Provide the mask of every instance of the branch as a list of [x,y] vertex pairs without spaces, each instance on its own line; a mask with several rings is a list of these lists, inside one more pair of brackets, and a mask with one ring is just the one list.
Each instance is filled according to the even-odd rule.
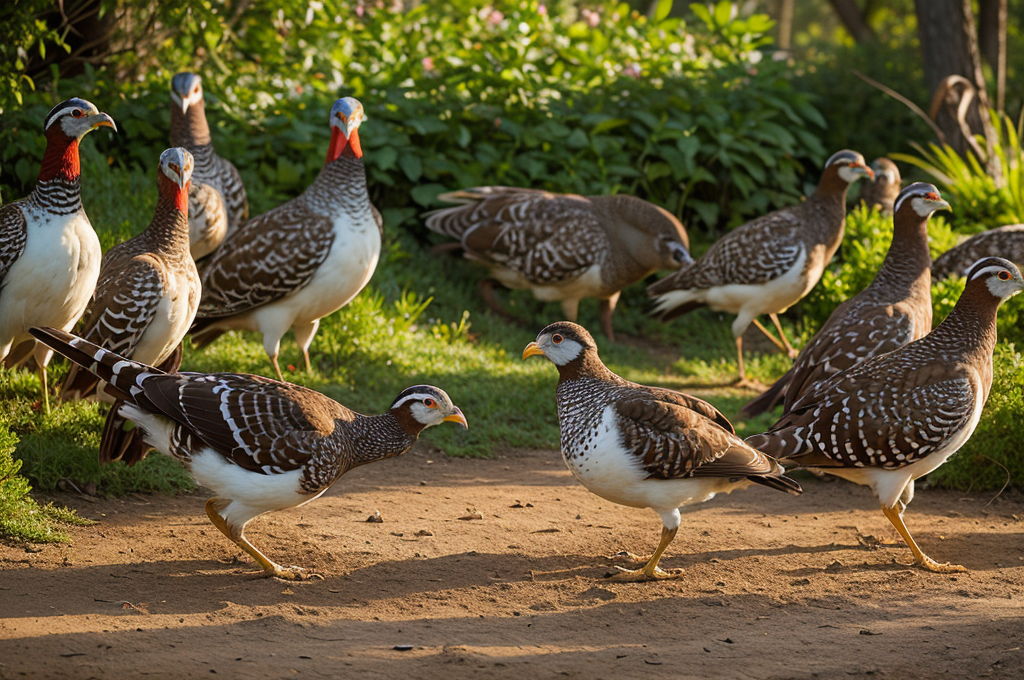
[[851,69],[852,73],[868,84],[900,102],[927,123],[942,144],[946,144],[945,135],[932,118],[913,102],[896,91],[886,86],[855,69]]

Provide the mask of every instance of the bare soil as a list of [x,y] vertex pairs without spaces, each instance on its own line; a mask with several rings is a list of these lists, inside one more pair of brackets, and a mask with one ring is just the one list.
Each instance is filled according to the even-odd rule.
[[[0,678],[201,678],[217,677],[500,678],[1024,678],[1024,503],[1016,499],[920,489],[906,517],[919,542],[935,559],[966,564],[968,574],[939,575],[904,566],[911,560],[866,487],[807,478],[801,499],[758,487],[720,497],[687,513],[662,565],[686,570],[679,580],[641,584],[603,583],[619,550],[649,555],[661,532],[655,513],[616,506],[588,493],[566,472],[557,453],[514,451],[490,460],[452,459],[422,446],[402,458],[350,472],[324,497],[304,507],[262,517],[250,525],[249,538],[278,562],[316,568],[326,579],[296,584],[252,576],[254,565],[206,520],[203,494],[98,500],[80,496],[58,498],[100,523],[73,530],[74,544],[39,548],[0,545]],[[379,510],[383,523],[365,521]]]

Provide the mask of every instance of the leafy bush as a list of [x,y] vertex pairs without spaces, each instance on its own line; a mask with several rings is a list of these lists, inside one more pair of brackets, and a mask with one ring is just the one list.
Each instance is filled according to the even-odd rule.
[[18,474],[23,462],[16,460],[12,456],[19,439],[5,427],[0,426],[0,538],[11,540],[38,542],[65,542],[69,539],[61,530],[61,526],[91,524],[89,520],[78,517],[74,511],[57,507],[51,503],[41,506],[29,496],[31,488],[27,480]]
[[[803,164],[818,167],[827,154],[817,135],[825,122],[804,93],[792,88],[787,65],[760,60],[770,22],[764,15],[735,19],[729,2],[693,7],[695,20],[648,19],[619,4],[580,11],[575,4],[520,0],[483,7],[469,0],[424,4],[405,11],[336,2],[300,15],[282,3],[259,3],[231,31],[214,28],[222,19],[196,7],[201,22],[185,22],[181,39],[166,44],[160,63],[202,72],[217,149],[236,163],[253,191],[256,211],[266,209],[305,187],[319,170],[328,132],[324,117],[331,99],[345,93],[361,98],[369,117],[362,136],[374,199],[392,226],[415,222],[441,191],[469,185],[501,183],[588,193],[628,192],[662,203],[692,225],[732,224],[795,200],[805,191],[800,177]],[[72,94],[91,97],[120,124],[121,134],[92,137],[98,159],[151,169],[167,141],[169,71],[153,69],[138,82],[115,80],[116,68],[55,82],[23,108],[5,115],[0,186],[6,195],[24,195],[34,180],[42,144],[38,126],[48,106]]]

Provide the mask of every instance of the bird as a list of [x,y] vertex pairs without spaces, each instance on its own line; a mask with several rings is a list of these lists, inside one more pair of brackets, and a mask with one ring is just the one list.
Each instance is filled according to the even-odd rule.
[[362,415],[317,392],[304,387],[257,376],[229,373],[166,373],[156,368],[124,357],[62,330],[34,327],[31,335],[108,383],[108,389],[124,402],[119,413],[143,429],[147,444],[183,463],[197,483],[215,493],[204,505],[211,522],[258,563],[265,575],[288,580],[306,580],[317,575],[301,567],[282,567],[246,540],[244,530],[249,521],[264,513],[298,506],[319,497],[349,469],[406,453],[425,428],[447,421],[469,427],[465,416],[442,389],[426,385],[409,386],[398,395],[387,412],[379,415]]
[[789,411],[797,400],[816,384],[862,360],[885,353],[925,336],[932,327],[931,266],[927,229],[930,215],[935,211],[951,209],[934,185],[914,182],[901,192],[895,204],[892,241],[886,256],[873,282],[865,289],[836,307],[823,326],[805,346],[790,369],[765,392],[742,409],[741,414],[751,417],[772,409],[780,401],[784,400],[784,413]]
[[717,495],[755,483],[799,495],[800,485],[784,475],[784,469],[772,458],[743,442],[724,415],[704,400],[668,389],[644,386],[623,379],[608,369],[600,359],[595,341],[585,327],[565,321],[546,326],[522,353],[523,360],[541,354],[554,363],[560,373],[556,394],[563,460],[576,479],[590,491],[611,502],[632,507],[649,507],[661,516],[663,527],[659,546],[645,566],[637,570],[624,570],[613,578],[618,581],[640,581],[673,577],[679,574],[658,569],[659,560],[679,529],[681,506],[704,502]]
[[894,207],[901,190],[901,176],[898,168],[894,162],[887,158],[881,157],[872,162],[871,166],[874,173],[873,181],[864,183],[861,193],[861,201],[869,207],[878,207],[882,215],[889,216],[894,215]]
[[195,162],[190,199],[189,215],[191,248],[194,259],[201,260],[214,251],[226,236],[234,232],[248,217],[249,211],[245,187],[237,168],[230,162],[217,154],[213,145],[205,112],[205,104],[201,77],[195,73],[183,72],[175,75],[171,82],[171,101],[170,146],[185,148],[193,155]]
[[936,258],[932,266],[932,275],[937,281],[954,275],[964,275],[977,260],[986,257],[1005,257],[1019,266],[1024,266],[1024,224],[1012,224],[988,230],[974,235]]
[[99,127],[117,128],[112,118],[84,99],[72,98],[58,104],[50,110],[43,122],[46,144],[37,183],[28,197],[0,206],[0,359],[13,360],[15,355],[33,356],[40,374],[44,410],[50,412],[46,368],[53,354],[47,347],[36,344],[28,332],[30,327],[42,324],[70,330],[84,312],[96,286],[102,254],[100,243],[81,202],[79,145],[85,134]]
[[[808,293],[816,284],[841,243],[845,227],[846,195],[848,186],[862,177],[874,178],[860,153],[842,149],[828,159],[816,190],[804,203],[775,211],[744,224],[720,238],[693,264],[649,286],[646,292],[655,299],[655,312],[664,322],[703,306],[737,315],[732,325],[737,350],[740,385],[748,385],[743,361],[742,335],[752,322],[793,359],[797,354],[783,332],[777,316]],[[779,332],[781,343],[772,336],[756,318],[767,313]]]
[[237,329],[258,331],[279,380],[284,380],[278,362],[281,338],[291,327],[302,350],[307,372],[312,369],[308,350],[321,319],[348,304],[370,280],[380,256],[383,228],[381,214],[370,204],[358,130],[365,117],[362,105],[351,96],[336,100],[330,114],[331,139],[324,167],[303,194],[266,213],[251,219],[222,243],[203,271],[203,293],[192,333],[193,344],[201,349],[226,331]]
[[937,562],[921,551],[904,523],[903,515],[914,495],[914,481],[939,467],[968,441],[979,422],[992,382],[992,359],[996,338],[996,314],[1000,303],[1024,289],[1024,280],[1015,264],[1000,258],[983,258],[969,272],[964,292],[946,319],[923,338],[885,354],[867,359],[815,386],[765,433],[748,437],[746,442],[787,464],[793,464],[834,475],[871,488],[880,501],[882,510],[912,551],[916,566],[939,573],[965,571],[964,566]]
[[631,195],[585,196],[503,186],[481,186],[443,194],[438,198],[458,205],[429,212],[426,221],[427,229],[459,240],[466,258],[489,267],[492,278],[483,279],[479,285],[486,304],[498,314],[509,318],[492,293],[495,280],[510,289],[529,289],[541,301],[560,301],[565,318],[576,321],[580,299],[587,297],[599,298],[601,326],[606,337],[614,342],[612,315],[623,289],[661,269],[675,270],[692,262],[687,232],[680,221],[667,210]]
[[[193,157],[186,149],[176,147],[164,151],[160,156],[158,178],[159,196],[153,219],[143,233],[112,248],[103,258],[99,280],[88,314],[78,331],[88,341],[141,363],[157,366],[164,372],[173,373],[181,366],[182,342],[198,308],[201,287],[198,270],[190,252],[188,212],[190,178],[193,168]],[[130,464],[140,460],[147,449],[136,429],[130,434],[122,431],[123,422],[116,405],[108,415],[100,447],[100,462],[123,458]],[[60,392],[62,399],[88,397],[97,391],[100,379],[94,374],[73,364]]]

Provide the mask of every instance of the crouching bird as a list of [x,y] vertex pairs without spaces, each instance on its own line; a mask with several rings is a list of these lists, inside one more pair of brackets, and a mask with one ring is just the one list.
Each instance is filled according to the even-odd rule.
[[154,448],[183,462],[198,483],[216,494],[206,502],[206,512],[216,527],[253,558],[268,575],[290,580],[302,580],[318,576],[300,567],[281,567],[246,540],[243,532],[248,522],[262,513],[299,506],[318,497],[349,469],[371,462],[397,456],[409,450],[423,429],[448,420],[469,427],[461,410],[437,387],[418,385],[403,390],[384,414],[369,416],[359,414],[315,391],[299,386],[251,375],[224,373],[170,373],[130,360],[66,332],[50,328],[33,328],[30,332],[38,340],[108,382],[107,391],[125,402],[119,413],[145,430],[145,441]]
[[937,562],[920,550],[903,521],[904,511],[914,497],[914,481],[938,468],[970,439],[981,417],[992,383],[997,309],[1003,301],[1024,289],[1024,280],[1015,264],[1000,258],[985,258],[976,263],[968,274],[966,286],[954,309],[939,326],[922,338],[887,353],[872,357],[815,385],[766,433],[749,437],[746,442],[788,463],[826,472],[872,488],[881,503],[882,511],[912,550],[916,566],[939,573],[967,571],[963,566]]
[[632,507],[649,507],[659,514],[663,523],[660,545],[643,568],[613,575],[615,581],[640,581],[676,577],[680,572],[666,572],[658,568],[659,560],[677,532],[681,519],[679,507],[711,500],[717,493],[724,493],[756,483],[798,495],[802,490],[799,484],[784,475],[784,470],[775,460],[745,443],[737,436],[730,422],[718,410],[703,400],[668,389],[644,386],[624,380],[607,368],[599,358],[595,342],[586,329],[569,321],[548,325],[523,351],[522,359],[543,354],[557,366],[560,376],[556,393],[563,459],[574,476],[591,492],[610,501]]

